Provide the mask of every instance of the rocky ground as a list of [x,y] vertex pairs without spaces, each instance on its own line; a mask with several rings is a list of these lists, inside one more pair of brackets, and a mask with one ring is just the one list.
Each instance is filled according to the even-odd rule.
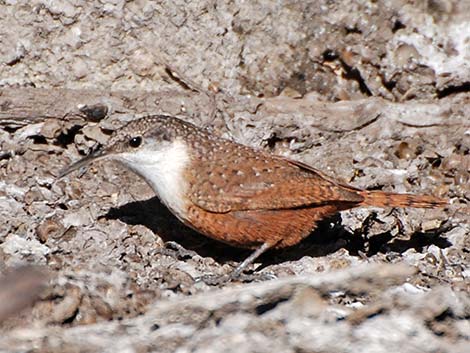
[[[454,0],[414,1],[269,1],[129,2],[111,1],[5,1],[0,6],[0,351],[11,352],[231,352],[437,352],[468,352],[470,329],[470,2]],[[86,171],[57,179],[60,169],[88,153],[93,146],[105,143],[113,129],[137,117],[154,113],[172,114],[210,129],[216,134],[274,153],[301,160],[336,178],[362,188],[435,195],[449,199],[449,205],[441,210],[355,208],[324,221],[310,237],[291,249],[268,252],[237,282],[215,285],[205,280],[208,275],[226,275],[249,253],[207,239],[182,225],[155,197],[151,189],[135,175],[110,162],[94,165]]]

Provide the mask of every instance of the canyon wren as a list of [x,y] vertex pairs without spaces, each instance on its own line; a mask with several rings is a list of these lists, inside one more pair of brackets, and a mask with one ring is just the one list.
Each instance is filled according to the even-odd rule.
[[277,156],[213,135],[208,131],[174,117],[157,115],[135,120],[115,131],[104,146],[63,170],[59,177],[63,177],[73,171],[90,163],[104,159],[117,161],[144,179],[155,192],[163,204],[186,225],[209,237],[236,247],[255,249],[253,253],[234,270],[232,278],[236,277],[252,262],[267,249],[288,247],[298,243],[312,232],[319,221],[340,211],[362,206],[431,208],[446,205],[447,201],[434,197],[363,190],[333,180],[310,166],[294,160]]

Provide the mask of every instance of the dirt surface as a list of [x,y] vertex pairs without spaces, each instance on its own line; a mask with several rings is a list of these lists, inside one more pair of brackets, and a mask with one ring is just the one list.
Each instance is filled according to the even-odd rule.
[[[413,1],[301,1],[223,2],[219,1],[115,2],[84,1],[0,1],[0,351],[9,352],[386,352],[469,352],[470,329],[470,2],[453,0]],[[153,113],[176,115],[238,142],[303,161],[357,187],[440,196],[451,200],[445,209],[355,209],[325,220],[311,236],[293,248],[265,253],[238,282],[213,285],[207,278],[227,274],[250,253],[209,240],[182,225],[155,197],[153,192],[139,177],[108,161],[58,180],[57,176],[62,167],[88,153],[96,144],[105,143],[113,129],[134,118]]]

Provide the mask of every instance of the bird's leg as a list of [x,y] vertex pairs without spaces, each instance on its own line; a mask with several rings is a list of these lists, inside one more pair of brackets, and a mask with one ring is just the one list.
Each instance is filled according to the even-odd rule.
[[247,266],[248,266],[262,254],[272,246],[268,243],[264,243],[258,248],[242,262],[238,265],[234,271],[229,275],[229,279],[230,281],[238,278],[242,273]]
[[[228,275],[206,275],[198,279],[209,285],[219,285],[227,283],[233,280],[240,279],[244,270],[248,266],[257,258],[263,253],[273,245],[266,243],[264,243],[258,248],[243,261]],[[270,276],[269,279],[273,279]]]

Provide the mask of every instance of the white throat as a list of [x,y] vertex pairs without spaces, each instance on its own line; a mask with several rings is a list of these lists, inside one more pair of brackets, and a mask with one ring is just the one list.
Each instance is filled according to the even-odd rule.
[[183,174],[188,165],[190,158],[186,145],[180,140],[176,140],[164,146],[159,146],[154,149],[150,147],[143,148],[134,152],[122,153],[112,158],[120,162],[143,178],[152,188],[156,193],[160,200],[179,218],[184,220],[186,213],[186,199],[185,195],[186,187],[186,183]]

